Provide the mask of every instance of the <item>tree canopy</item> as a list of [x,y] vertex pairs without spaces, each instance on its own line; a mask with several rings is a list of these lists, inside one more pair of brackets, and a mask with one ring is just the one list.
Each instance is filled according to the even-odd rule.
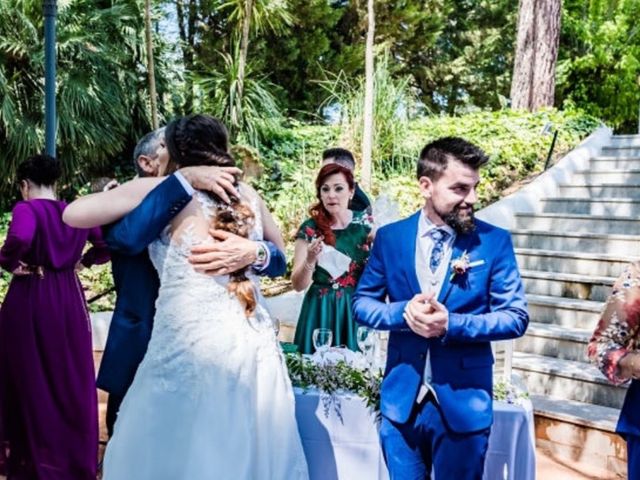
[[[205,111],[221,116],[230,124],[235,141],[258,147],[269,142],[269,132],[296,121],[323,123],[328,97],[337,97],[326,86],[338,77],[349,86],[344,90],[358,91],[363,79],[367,1],[358,0],[151,0],[154,50],[160,124],[173,116],[195,111]],[[58,2],[58,155],[64,163],[67,181],[114,170],[115,165],[130,165],[129,155],[136,139],[151,128],[142,0],[67,0]],[[413,105],[395,102],[398,113],[405,116],[412,112],[458,115],[479,110],[497,110],[508,107],[517,32],[518,0],[375,0],[377,62],[384,60],[390,79],[404,88]],[[640,98],[640,0],[563,0],[555,101],[555,108],[574,107],[585,110],[621,132],[636,131]],[[6,183],[12,178],[17,162],[43,148],[43,21],[41,0],[0,0],[0,159]],[[239,31],[243,7],[252,6],[248,48],[242,53]],[[237,96],[238,71],[242,71],[242,95]],[[11,187],[5,183],[0,188],[4,193]]]

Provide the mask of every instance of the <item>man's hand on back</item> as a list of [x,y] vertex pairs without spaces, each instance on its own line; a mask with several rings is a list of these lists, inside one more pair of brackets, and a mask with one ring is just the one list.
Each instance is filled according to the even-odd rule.
[[253,241],[225,231],[211,229],[210,234],[218,241],[211,244],[196,245],[191,250],[191,255],[189,259],[196,271],[210,275],[222,275],[229,274],[252,264],[256,261],[256,255],[258,242]]

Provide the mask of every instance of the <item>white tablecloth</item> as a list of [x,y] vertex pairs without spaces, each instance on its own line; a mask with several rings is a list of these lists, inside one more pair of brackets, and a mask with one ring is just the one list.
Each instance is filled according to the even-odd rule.
[[[356,479],[385,480],[389,478],[380,447],[378,434],[374,417],[361,398],[353,395],[339,395],[342,423],[332,406],[327,417],[318,391],[304,391],[295,388],[296,415],[303,446],[309,467],[311,480],[352,480]],[[494,401],[494,419],[485,466],[484,480],[535,480],[535,445],[532,407],[529,401],[522,407]]]

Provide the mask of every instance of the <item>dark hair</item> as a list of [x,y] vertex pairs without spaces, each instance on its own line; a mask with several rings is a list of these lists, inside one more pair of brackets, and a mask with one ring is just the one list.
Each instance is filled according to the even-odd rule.
[[443,137],[428,144],[422,149],[417,166],[417,178],[427,177],[434,181],[439,179],[447,168],[450,159],[456,160],[476,170],[489,161],[489,159],[482,149],[471,143],[459,137]]
[[353,174],[351,170],[337,163],[332,163],[326,165],[320,169],[315,182],[316,190],[316,196],[319,201],[310,208],[310,214],[324,238],[324,244],[335,246],[336,241],[335,234],[331,228],[331,226],[334,222],[332,215],[328,212],[321,200],[321,188],[328,177],[337,174],[342,174],[345,176],[349,189],[353,190],[355,184]]
[[208,115],[200,114],[194,114],[179,118],[169,123],[166,128],[165,137],[171,165],[175,168],[177,166],[181,167],[199,165],[226,166],[235,166],[235,161],[228,149],[228,131],[222,122]]
[[[203,165],[218,166],[235,166],[235,161],[233,157],[228,151],[228,135],[227,130],[223,123],[211,116],[200,114],[195,114],[173,120],[166,126],[165,137],[170,159],[170,166],[179,167]],[[214,195],[209,195],[215,200],[217,207],[212,223],[213,228],[227,231],[246,238],[248,237],[255,222],[255,214],[247,204],[241,202],[237,199],[233,199],[231,205],[227,205]],[[228,286],[229,292],[234,293],[245,306],[245,313],[248,318],[255,310],[257,302],[253,283],[246,276],[249,267],[245,267],[230,274],[230,280]]]
[[145,135],[139,140],[134,149],[133,156],[133,161],[136,172],[141,177],[146,175],[146,173],[141,167],[138,162],[139,157],[144,155],[154,159],[157,155],[157,151],[160,145],[161,139],[166,127],[161,127]]
[[60,162],[51,156],[44,154],[38,154],[30,157],[20,163],[17,169],[17,181],[29,180],[35,184],[41,186],[52,186],[61,175],[62,173]]
[[322,157],[323,161],[328,159],[332,159],[336,163],[345,167],[351,170],[353,170],[355,166],[355,160],[353,154],[349,150],[342,148],[336,147],[338,148],[331,148],[327,149],[323,152]]

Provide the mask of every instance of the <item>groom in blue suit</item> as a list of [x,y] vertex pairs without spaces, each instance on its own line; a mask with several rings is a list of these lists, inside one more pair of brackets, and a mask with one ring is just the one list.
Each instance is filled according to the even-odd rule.
[[492,419],[492,363],[491,341],[517,338],[524,334],[528,324],[527,306],[509,232],[473,218],[480,168],[489,160],[481,149],[460,138],[446,137],[426,145],[420,155],[416,174],[425,207],[408,218],[381,228],[377,233],[369,261],[354,296],[353,309],[358,322],[373,328],[390,331],[387,365],[381,388],[381,443],[392,480],[414,480],[430,478],[432,469],[437,480],[481,480]]
[[[109,393],[106,422],[108,431],[111,436],[120,405],[146,352],[152,329],[159,286],[158,275],[149,258],[147,247],[170,221],[190,202],[195,187],[204,190],[213,190],[224,200],[228,195],[237,194],[232,186],[233,174],[241,171],[232,167],[187,167],[169,176],[145,197],[141,204],[119,221],[105,228],[105,238],[111,250],[113,275],[116,292],[116,303],[97,379],[97,387]],[[253,263],[257,273],[280,277],[286,270],[285,255],[271,242],[256,242],[227,233],[227,239],[209,247],[202,247],[194,267],[210,273],[224,274]],[[164,128],[148,134],[139,141],[134,152],[134,163],[139,176],[161,176],[168,162],[168,156],[164,142]],[[97,205],[89,204],[84,207],[90,212]],[[100,197],[95,195],[94,202],[101,203]],[[109,207],[103,204],[102,210]]]

